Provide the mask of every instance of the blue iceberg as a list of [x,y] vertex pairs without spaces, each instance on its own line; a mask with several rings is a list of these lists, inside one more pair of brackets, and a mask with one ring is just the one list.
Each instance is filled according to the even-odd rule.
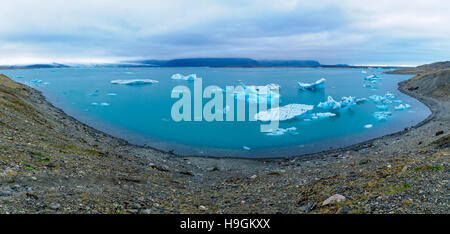
[[275,101],[279,101],[281,95],[277,92],[274,91],[277,90],[281,87],[277,84],[270,84],[263,86],[247,86],[243,84],[241,84],[243,88],[242,90],[235,90],[234,93],[235,98],[238,100],[246,101],[246,102],[254,104],[263,103],[271,104]]
[[113,84],[130,85],[144,85],[149,84],[158,83],[158,81],[149,79],[135,79],[131,80],[112,80],[111,83]]
[[330,96],[329,95],[326,102],[321,102],[316,106],[323,109],[330,110],[347,109],[356,104],[356,101],[355,97],[350,97],[352,96],[347,97],[343,97],[342,96],[341,101],[337,102]]
[[325,84],[326,79],[322,78],[313,83],[306,83],[298,82],[298,85],[301,90],[310,90],[323,89]]
[[387,110],[390,108],[386,105],[376,105],[376,108],[379,110]]
[[186,76],[185,76],[181,74],[173,74],[170,79],[181,80],[193,81],[200,78],[195,74],[190,74]]
[[395,110],[402,110],[409,109],[411,106],[408,104],[401,104],[399,105],[394,107]]
[[291,128],[282,129],[284,128],[279,128],[268,133],[265,135],[272,136],[276,136],[285,135],[283,134],[287,133],[291,135],[298,135],[297,128],[295,127],[289,127]]
[[388,117],[392,115],[392,113],[387,111],[379,111],[381,112],[376,112],[375,111],[374,116],[377,120],[384,121],[382,120],[387,120]]

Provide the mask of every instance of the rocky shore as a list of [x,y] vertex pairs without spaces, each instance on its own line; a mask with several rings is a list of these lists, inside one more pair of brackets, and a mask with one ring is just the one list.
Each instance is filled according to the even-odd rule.
[[450,69],[429,69],[406,81],[399,83],[399,90],[424,102],[434,113],[419,125],[403,131],[346,148],[293,158],[264,160],[182,157],[149,148],[131,145],[124,141],[107,135],[81,123],[54,107],[36,90],[14,82],[4,75],[0,76],[0,213],[231,213],[450,213],[449,173],[450,145]]

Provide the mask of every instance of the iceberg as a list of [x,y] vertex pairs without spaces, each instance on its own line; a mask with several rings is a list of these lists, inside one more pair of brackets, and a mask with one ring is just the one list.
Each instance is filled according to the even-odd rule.
[[251,148],[247,146],[243,146],[243,149],[248,151],[252,149]]
[[350,97],[352,96],[346,97],[342,97],[340,102],[335,101],[331,96],[328,96],[327,101],[325,102],[320,102],[317,106],[317,107],[328,110],[345,109],[346,109],[356,104],[356,100],[355,97]]
[[399,105],[394,107],[395,110],[402,110],[409,109],[411,106],[408,104],[401,104]]
[[373,90],[376,90],[378,88],[376,86],[369,84],[364,84],[363,87],[366,88]]
[[368,124],[364,125],[364,128],[369,129],[367,128],[371,128],[374,126],[371,124]]
[[101,106],[109,106],[111,104],[104,102],[100,103]]
[[297,128],[295,127],[289,127],[291,128],[282,129],[284,128],[279,128],[273,131],[266,134],[266,135],[271,136],[278,136],[286,134],[284,133],[289,133],[291,135],[298,135]]
[[149,79],[135,79],[131,80],[112,80],[111,83],[113,84],[130,85],[142,85],[149,84],[158,83],[158,81]]
[[355,102],[357,104],[359,104],[363,103],[367,101],[367,98],[358,98],[360,99],[356,99]]
[[185,76],[181,74],[173,74],[171,77],[171,79],[179,80],[183,80],[192,81],[200,78],[195,74],[190,74],[186,76]]
[[391,102],[398,103],[403,103],[403,101],[401,100],[394,100]]
[[376,112],[374,113],[374,117],[378,120],[382,121],[383,120],[387,120],[388,117],[392,115],[392,113],[390,112],[384,111],[380,111],[382,112]]
[[117,94],[115,93],[108,93],[105,95],[110,96],[117,96]]
[[315,107],[311,105],[299,104],[288,104],[288,105],[281,107],[273,108],[267,111],[263,111],[256,114],[255,113],[255,118],[256,120],[265,121],[282,121],[291,119],[304,114],[310,111]]
[[336,114],[334,113],[329,112],[326,112],[322,113],[315,113],[311,115],[312,117],[310,118],[315,119],[320,119],[332,117],[336,116]]
[[265,103],[269,104],[280,99],[280,94],[278,93],[273,90],[277,90],[281,87],[277,84],[270,84],[263,86],[247,86],[243,84],[241,84],[243,88],[243,89],[239,90],[235,90],[234,93],[236,99],[245,101],[249,103],[257,104],[263,102],[261,103]]
[[298,85],[301,90],[310,90],[323,89],[325,84],[326,79],[322,78],[312,83],[306,83],[298,82]]

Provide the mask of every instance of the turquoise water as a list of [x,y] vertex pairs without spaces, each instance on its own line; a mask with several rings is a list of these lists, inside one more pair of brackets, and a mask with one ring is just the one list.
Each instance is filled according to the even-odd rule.
[[[43,92],[48,100],[68,114],[93,127],[136,144],[145,145],[168,151],[172,150],[177,154],[240,157],[282,157],[298,155],[346,146],[398,131],[416,124],[425,119],[430,113],[429,109],[421,103],[397,90],[397,83],[411,77],[410,75],[388,75],[376,70],[366,70],[368,74],[363,74],[360,70],[337,68],[62,68],[57,69],[7,70],[2,72],[14,80],[31,86]],[[206,122],[174,122],[171,117],[171,109],[176,100],[170,97],[172,89],[178,85],[187,85],[193,92],[193,82],[171,79],[172,75],[178,73],[186,75],[194,73],[203,78],[203,86],[216,85],[222,88],[229,85],[237,86],[242,82],[248,85],[263,85],[275,83],[280,85],[281,106],[294,103],[314,105],[324,101],[330,96],[339,101],[343,96],[353,96],[357,98],[367,98],[372,95],[384,95],[389,91],[405,104],[411,105],[410,109],[399,111],[393,109],[399,103],[387,104],[388,111],[393,113],[384,121],[377,120],[374,115],[377,110],[375,102],[369,101],[353,106],[349,110],[331,111],[337,116],[329,118],[309,121],[299,118],[280,122],[280,128],[288,128],[295,127],[298,134],[268,135],[260,131],[261,122],[248,121],[240,122]],[[314,92],[298,90],[297,82],[314,82],[322,77],[326,79],[325,88]],[[134,86],[111,84],[110,80],[152,79],[160,82],[154,84]],[[363,78],[374,73],[380,74],[382,80],[375,84],[376,90],[366,88],[363,84],[372,84]],[[203,105],[209,100],[204,98]],[[323,110],[319,112],[330,112]]]

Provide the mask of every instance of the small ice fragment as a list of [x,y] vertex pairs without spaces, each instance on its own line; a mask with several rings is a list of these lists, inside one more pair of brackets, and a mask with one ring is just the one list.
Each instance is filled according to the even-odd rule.
[[356,104],[360,104],[365,102],[368,100],[365,98],[358,98],[360,99],[356,99],[355,102]]
[[409,109],[411,106],[408,104],[401,104],[399,105],[394,107],[395,110],[402,110]]
[[334,113],[329,112],[325,112],[323,113],[317,113],[313,114],[313,116],[321,119],[323,118],[327,118],[336,116],[336,114]]
[[386,98],[385,96],[374,95],[372,95],[368,98],[375,102],[382,102],[387,99]]
[[16,76],[16,78],[24,78],[24,76]]
[[386,98],[389,99],[394,99],[395,97],[395,95],[389,92],[388,91],[385,95]]
[[105,95],[110,96],[117,96],[117,94],[115,93],[108,93]]
[[266,134],[267,135],[272,136],[276,136],[285,135],[283,134],[288,133],[292,135],[296,135],[299,133],[297,132],[296,131],[296,127],[289,127],[291,128],[282,129],[284,128],[279,128],[273,131]]
[[371,124],[368,124],[364,125],[364,128],[369,129],[367,128],[371,128],[374,126]]
[[394,103],[403,103],[403,101],[401,100],[393,100]]
[[92,102],[91,105],[98,105],[98,103],[96,102]]
[[243,146],[243,149],[248,151],[252,149],[251,148],[247,146]]
[[101,106],[109,106],[111,104],[104,102],[100,103]]
[[291,119],[301,115],[313,109],[315,107],[311,105],[299,104],[288,104],[288,105],[271,109],[267,111],[263,111],[256,114],[255,113],[255,118],[256,120],[265,121],[282,121]]
[[36,84],[40,84],[44,82],[41,80],[31,80],[29,81]]
[[310,90],[323,89],[326,79],[322,78],[312,83],[306,83],[298,82],[298,85],[301,90]]
[[366,88],[373,90],[376,90],[378,88],[376,86],[369,84],[364,84],[363,87]]
[[142,85],[149,84],[158,83],[158,81],[149,79],[135,79],[131,80],[112,80],[111,83],[113,84],[130,85]]
[[361,71],[362,74],[366,74],[367,72],[364,70]]
[[374,113],[374,117],[378,120],[382,121],[383,120],[387,120],[388,117],[392,115],[392,113],[390,112],[384,111],[380,111],[382,112],[376,112]]
[[174,74],[170,77],[173,79],[178,80],[183,80],[192,81],[200,78],[195,74],[190,74],[186,76],[185,76],[181,74]]
[[376,108],[379,110],[387,110],[390,108],[386,105],[376,105]]

